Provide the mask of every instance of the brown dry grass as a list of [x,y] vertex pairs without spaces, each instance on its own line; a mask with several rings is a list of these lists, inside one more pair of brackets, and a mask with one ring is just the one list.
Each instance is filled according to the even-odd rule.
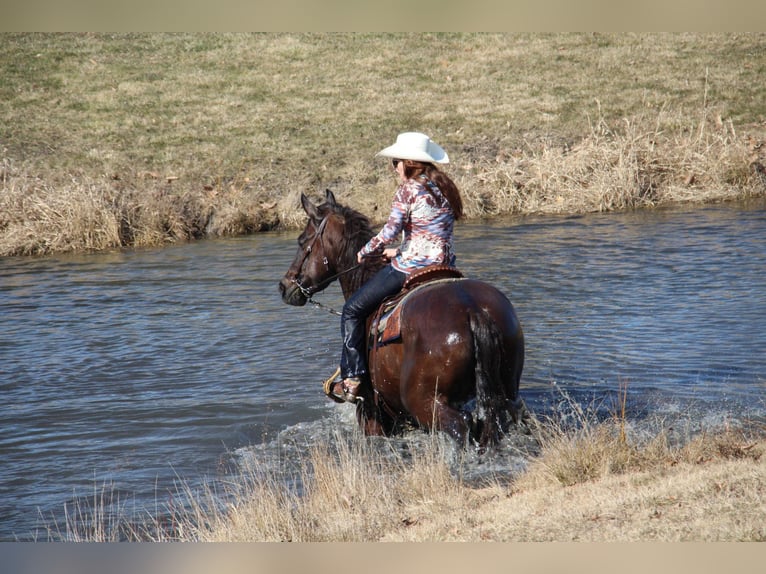
[[512,493],[496,488],[480,492],[472,503],[471,521],[461,523],[425,513],[417,526],[388,534],[386,540],[415,541],[425,540],[458,541],[632,541],[763,541],[766,537],[763,521],[766,511],[764,503],[766,468],[762,460],[745,459],[727,460],[718,459],[705,464],[681,463],[658,470],[608,474],[602,478],[568,487],[557,483],[531,488],[520,486]]
[[746,439],[736,432],[701,437],[681,448],[670,448],[660,436],[641,448],[620,441],[618,432],[600,427],[589,435],[570,441],[555,440],[509,490],[498,487],[478,491],[469,503],[474,510],[468,522],[452,520],[449,513],[438,515],[425,514],[415,526],[386,535],[385,540],[532,541],[753,541],[766,539],[764,495],[766,491],[766,462],[763,458],[764,441]]
[[463,191],[470,218],[513,213],[566,213],[646,207],[681,201],[709,201],[764,194],[766,122],[760,103],[765,100],[766,41],[758,34],[2,34],[0,58],[0,256],[150,245],[299,225],[303,218],[298,195],[334,188],[342,200],[380,221],[387,214],[393,182],[387,167],[372,156],[404,129],[426,131],[447,148],[454,161],[448,171]]
[[454,468],[456,452],[450,440],[438,434],[421,439],[407,457],[378,447],[359,436],[348,437],[339,432],[324,446],[313,447],[289,463],[298,473],[291,475],[262,467],[254,460],[238,479],[199,491],[184,489],[177,497],[185,503],[173,509],[172,518],[161,524],[150,518],[142,523],[115,520],[93,503],[92,517],[67,524],[63,532],[51,530],[51,539],[105,541],[120,540],[352,542],[395,541],[766,541],[766,463],[763,430],[723,429],[702,433],[681,444],[672,444],[665,429],[640,440],[625,435],[624,421],[616,419],[567,430],[554,420],[539,421],[533,432],[542,447],[539,455],[532,457],[526,470],[514,477],[502,476],[482,486],[468,484]]

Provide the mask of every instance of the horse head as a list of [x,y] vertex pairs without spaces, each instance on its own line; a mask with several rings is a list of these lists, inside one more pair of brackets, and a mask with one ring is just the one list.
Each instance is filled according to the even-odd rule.
[[306,225],[298,240],[298,247],[296,255],[287,272],[280,282],[279,287],[283,301],[289,305],[302,306],[315,294],[326,288],[339,275],[356,264],[355,257],[358,246],[348,242],[347,213],[352,212],[337,203],[333,193],[328,188],[325,195],[325,202],[320,205],[313,204],[305,195],[301,193],[301,204],[308,217]]

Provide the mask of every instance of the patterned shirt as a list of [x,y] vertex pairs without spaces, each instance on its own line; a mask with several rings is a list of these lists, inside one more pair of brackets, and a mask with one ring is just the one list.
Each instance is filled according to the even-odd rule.
[[398,254],[391,262],[394,268],[408,274],[425,266],[443,264],[454,266],[456,257],[453,253],[452,239],[455,217],[448,201],[435,184],[423,175],[416,179],[410,179],[400,185],[395,194],[390,215],[387,222],[380,232],[367,243],[360,251],[361,255],[379,254],[383,252],[384,248],[398,240],[403,232],[404,236]]

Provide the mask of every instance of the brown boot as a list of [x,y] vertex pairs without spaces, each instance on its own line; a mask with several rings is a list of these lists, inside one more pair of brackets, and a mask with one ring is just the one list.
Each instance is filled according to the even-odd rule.
[[361,386],[361,382],[359,378],[355,377],[351,377],[343,380],[334,382],[331,387],[330,392],[331,397],[339,402],[344,401],[354,403],[361,399],[357,396]]

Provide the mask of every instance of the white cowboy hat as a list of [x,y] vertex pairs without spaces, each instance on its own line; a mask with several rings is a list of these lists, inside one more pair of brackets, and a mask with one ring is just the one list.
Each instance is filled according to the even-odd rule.
[[406,159],[424,162],[432,162],[444,164],[449,163],[449,159],[447,154],[444,149],[431,140],[427,135],[417,132],[405,132],[398,135],[395,143],[379,152],[375,155],[399,159]]

